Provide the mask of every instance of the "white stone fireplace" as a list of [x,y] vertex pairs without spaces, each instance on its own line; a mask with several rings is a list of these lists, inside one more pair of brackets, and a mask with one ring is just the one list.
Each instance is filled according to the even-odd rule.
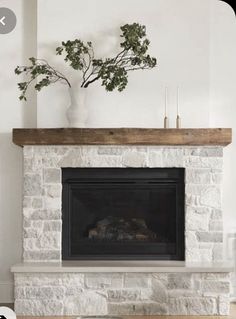
[[[227,315],[229,311],[229,297],[230,289],[229,274],[232,269],[223,263],[223,229],[221,203],[221,191],[223,156],[223,146],[177,146],[91,145],[66,145],[53,146],[37,145],[24,147],[24,192],[23,225],[23,263],[12,268],[15,280],[15,310],[18,315],[173,315]],[[96,168],[121,168],[136,167],[157,168],[180,167],[185,169],[185,262],[173,261],[62,261],[61,239],[62,235],[62,193],[61,168],[77,168],[81,167]]]

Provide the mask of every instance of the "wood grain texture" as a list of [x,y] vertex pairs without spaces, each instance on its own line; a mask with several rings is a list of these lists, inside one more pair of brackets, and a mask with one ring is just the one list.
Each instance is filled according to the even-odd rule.
[[13,129],[13,142],[17,145],[21,146],[28,145],[168,145],[176,146],[185,145],[190,145],[212,146],[217,145],[226,146],[232,142],[232,130],[229,128],[217,128],[195,129],[168,129],[136,128],[58,128],[52,129]]

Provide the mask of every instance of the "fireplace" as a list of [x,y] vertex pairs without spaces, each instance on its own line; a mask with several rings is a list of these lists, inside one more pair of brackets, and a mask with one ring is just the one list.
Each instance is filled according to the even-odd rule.
[[62,217],[63,221],[62,234],[62,256],[63,260],[73,259],[89,259],[160,260],[185,260],[184,231],[184,193],[184,180],[185,172],[184,168],[66,168],[62,168]]

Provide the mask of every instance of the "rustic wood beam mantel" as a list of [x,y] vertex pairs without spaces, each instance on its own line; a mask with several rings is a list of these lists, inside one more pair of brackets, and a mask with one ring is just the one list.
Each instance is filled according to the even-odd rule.
[[210,146],[218,145],[225,146],[232,142],[232,129],[228,128],[184,129],[166,129],[144,128],[54,128],[50,129],[44,128],[40,129],[13,129],[13,142],[17,145],[21,146],[30,145],[155,145],[180,146],[182,145],[191,146],[203,145]]

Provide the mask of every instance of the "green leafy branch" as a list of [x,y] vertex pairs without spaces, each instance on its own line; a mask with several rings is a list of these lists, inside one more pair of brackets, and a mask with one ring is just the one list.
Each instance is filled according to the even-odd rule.
[[127,24],[121,27],[121,37],[124,41],[120,43],[121,50],[115,57],[103,59],[94,59],[94,50],[91,42],[84,43],[80,40],[76,39],[73,41],[62,42],[62,45],[56,49],[57,54],[60,55],[64,54],[65,56],[64,60],[69,63],[72,68],[82,71],[83,79],[81,86],[86,88],[94,82],[100,79],[102,80],[102,84],[106,89],[108,91],[112,91],[116,88],[120,91],[124,90],[128,82],[128,72],[138,70],[150,69],[156,66],[156,58],[152,57],[147,53],[150,42],[146,37],[146,27],[134,22],[133,24]]
[[[64,55],[64,61],[68,63],[75,70],[82,72],[82,78],[81,87],[87,88],[91,84],[100,79],[102,84],[108,92],[116,89],[121,92],[126,88],[128,81],[128,72],[132,71],[150,69],[154,68],[157,63],[156,58],[152,57],[147,53],[149,48],[150,42],[146,37],[146,27],[137,23],[127,24],[120,27],[121,31],[121,37],[122,41],[120,45],[121,50],[117,55],[111,58],[97,59],[94,56],[94,50],[91,42],[84,42],[79,39],[64,41],[60,46],[56,48],[56,55]],[[70,83],[64,75],[52,67],[46,60],[38,59],[33,57],[29,59],[31,66],[17,66],[14,72],[18,75],[23,74],[30,78],[27,81],[18,83],[19,90],[21,91],[20,100],[26,100],[26,92],[34,80],[38,80],[34,87],[38,91],[45,87],[57,82],[61,82],[71,87]]]
[[21,94],[19,98],[21,100],[26,100],[26,93],[30,85],[37,79],[38,81],[34,86],[37,91],[40,91],[41,89],[59,81],[71,87],[71,84],[63,74],[56,70],[51,66],[50,66],[46,60],[38,59],[32,57],[28,59],[31,63],[31,65],[29,66],[17,66],[15,70],[15,74],[19,75],[23,73],[28,77],[29,77],[29,80],[22,82],[18,83],[18,87],[21,92]]

